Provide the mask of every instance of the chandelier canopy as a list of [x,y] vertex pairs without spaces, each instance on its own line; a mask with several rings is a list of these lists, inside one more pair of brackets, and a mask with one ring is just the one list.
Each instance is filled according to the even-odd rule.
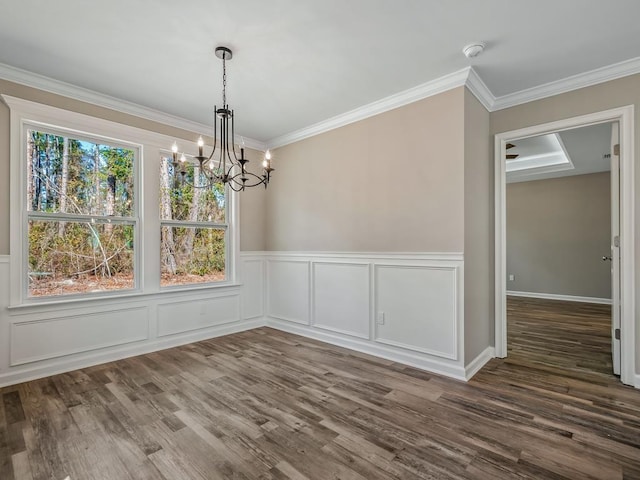
[[[208,156],[204,156],[204,141],[201,135],[198,140],[198,155],[193,157],[198,163],[194,175],[199,175],[201,181],[192,183],[195,188],[209,188],[216,184],[224,184],[236,191],[242,191],[249,187],[262,185],[266,188],[270,180],[271,172],[275,171],[271,164],[271,156],[269,151],[265,151],[262,176],[246,170],[249,160],[245,158],[244,147],[240,147],[240,154],[238,158],[235,145],[234,112],[227,103],[226,90],[227,77],[226,72],[226,61],[232,59],[232,52],[228,47],[220,46],[215,49],[215,55],[222,60],[223,65],[222,92],[222,108],[214,107],[213,136],[213,149]],[[187,176],[189,164],[185,155],[181,154],[178,159],[178,146],[175,142],[172,146],[172,165],[180,177],[180,181],[185,181]]]

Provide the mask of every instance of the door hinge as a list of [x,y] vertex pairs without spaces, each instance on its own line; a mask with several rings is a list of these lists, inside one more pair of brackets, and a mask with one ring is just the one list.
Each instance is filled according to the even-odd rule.
[[620,340],[621,336],[620,329],[618,328],[616,328],[614,332],[614,337],[616,340]]
[[620,146],[619,144],[615,144],[613,148],[613,152],[615,156],[619,156],[620,154]]
[[615,247],[619,247],[620,245],[620,240],[619,236],[614,236],[613,243]]

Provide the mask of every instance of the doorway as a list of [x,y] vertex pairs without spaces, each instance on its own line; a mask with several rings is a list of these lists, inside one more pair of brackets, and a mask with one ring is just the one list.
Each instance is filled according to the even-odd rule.
[[[619,336],[620,378],[623,383],[633,385],[635,365],[634,285],[633,208],[633,107],[630,106],[499,134],[495,137],[495,196],[496,242],[495,246],[496,306],[495,341],[497,357],[507,357],[507,292],[511,273],[507,272],[506,209],[507,155],[513,157],[514,145],[527,146],[528,139],[534,137],[541,138],[545,137],[550,141],[555,136],[561,139],[562,132],[575,131],[581,127],[592,127],[597,130],[599,124],[619,125],[619,133],[620,191],[619,201],[620,211],[620,234],[615,240],[611,237],[612,255],[603,254],[602,257],[614,258],[619,254],[624,261],[619,262],[619,285],[614,285],[615,291],[620,293],[618,298],[614,292],[613,312],[618,313],[619,325]],[[546,165],[548,175],[575,167],[556,161],[554,165]],[[542,171],[545,166],[540,164],[541,156],[534,160],[532,170]],[[520,174],[526,176],[525,162],[519,162]],[[611,331],[615,349],[616,328]]]

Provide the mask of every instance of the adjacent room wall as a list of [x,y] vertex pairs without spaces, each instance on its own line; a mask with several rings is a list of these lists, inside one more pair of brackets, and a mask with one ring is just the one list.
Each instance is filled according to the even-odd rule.
[[[495,134],[536,125],[624,106],[629,105],[635,105],[634,129],[635,149],[635,163],[634,182],[637,196],[640,191],[640,73],[604,83],[558,95],[491,113],[491,135]],[[640,209],[635,207],[635,243],[637,250],[640,250]],[[640,255],[636,254],[635,265],[636,279],[635,277],[636,298],[640,300]],[[636,345],[640,344],[640,301],[636,301]],[[640,372],[640,348],[636,348],[636,372]]]
[[494,316],[494,219],[493,196],[493,161],[489,130],[489,113],[480,103],[471,92],[465,89],[464,134],[465,141],[464,162],[464,291],[465,365],[483,352],[488,346],[493,344]]
[[515,275],[513,281],[506,280],[509,291],[541,293],[607,299],[611,298],[610,262],[603,262],[601,257],[610,255],[610,172],[599,173],[508,184],[506,192],[507,236],[507,274]]
[[272,251],[411,252],[462,252],[464,245],[464,86],[274,150],[274,159],[277,178],[270,187],[267,198],[266,248]]
[[[0,93],[72,111],[171,136],[177,139],[194,141],[197,135],[191,132],[149,120],[119,112],[11,82],[0,79]],[[0,100],[0,256],[9,254],[9,125],[9,108]],[[241,211],[241,250],[260,250],[264,248],[264,240],[265,194],[264,189],[257,188],[249,194],[245,196],[240,205]],[[260,162],[262,158],[262,153],[248,149],[248,156],[254,164]]]

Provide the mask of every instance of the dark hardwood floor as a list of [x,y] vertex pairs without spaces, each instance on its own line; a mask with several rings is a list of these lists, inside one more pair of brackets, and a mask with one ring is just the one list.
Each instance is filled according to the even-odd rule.
[[467,384],[390,362],[266,328],[223,337],[0,389],[0,480],[62,480],[69,474],[72,480],[183,479],[452,479],[640,479],[640,391],[621,385],[608,371],[606,307],[514,299],[509,302],[511,351],[507,360],[493,360]]

